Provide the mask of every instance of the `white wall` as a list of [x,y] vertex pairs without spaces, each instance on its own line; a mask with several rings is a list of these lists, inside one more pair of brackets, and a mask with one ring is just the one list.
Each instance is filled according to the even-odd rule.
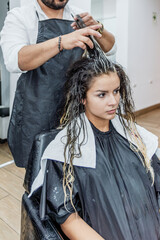
[[[134,98],[136,106],[136,110],[138,110],[160,103],[160,96],[159,92],[160,88],[160,69],[159,65],[160,61],[160,13],[160,0],[102,0],[92,0],[92,6],[94,3],[94,11],[102,19],[105,24],[106,29],[110,30],[116,37],[117,47],[117,60],[126,70],[131,80],[131,84],[133,89],[134,94]],[[153,22],[152,16],[153,12],[157,12],[157,21]],[[103,9],[104,10],[99,13],[102,6],[98,6],[102,1]]]
[[69,0],[69,3],[75,6],[84,10],[85,11],[86,11],[90,12],[91,6],[91,0]]
[[[131,80],[134,92],[134,97],[136,105],[137,110],[141,109],[160,103],[160,11],[159,13],[160,5],[160,0],[129,0],[128,11],[128,62],[128,73]],[[152,16],[153,12],[157,12],[158,19],[154,23]]]
[[94,18],[99,20],[100,22],[102,18],[103,20],[103,0],[91,0],[91,13]]
[[[116,35],[117,47],[118,47],[117,54],[117,61],[123,65],[127,70],[133,86],[135,103],[136,103],[136,110],[138,110],[160,103],[160,68],[159,66],[160,60],[160,1],[159,0],[111,0],[92,0],[92,4],[98,4],[102,3],[103,4],[93,11],[96,18],[101,11],[104,18],[111,17],[111,18],[107,20],[105,27]],[[70,3],[85,10],[90,12],[91,8],[91,0],[70,0]],[[21,1],[21,4],[28,4],[31,0],[10,0],[11,6],[16,5]],[[157,22],[153,23],[152,16],[152,12],[157,12]],[[116,18],[111,19],[115,12],[115,3],[116,5]],[[11,85],[14,85],[14,76],[12,76]],[[11,102],[13,97],[13,93],[11,89]]]
[[103,3],[103,12],[104,18],[111,18],[116,16],[116,0],[104,0]]
[[116,58],[119,63],[124,67],[127,69],[128,65],[128,2],[131,0],[117,0],[116,5],[116,34],[117,52]]
[[95,19],[100,21],[108,31],[112,32],[115,36],[116,34],[116,0],[91,0],[91,13],[92,15]]

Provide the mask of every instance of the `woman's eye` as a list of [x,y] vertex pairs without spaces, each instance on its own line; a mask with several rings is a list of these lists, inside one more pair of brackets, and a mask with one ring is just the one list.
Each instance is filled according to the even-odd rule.
[[121,89],[116,89],[114,92],[114,94],[118,94],[120,90]]
[[98,97],[103,98],[105,95],[105,93],[102,93],[98,94]]

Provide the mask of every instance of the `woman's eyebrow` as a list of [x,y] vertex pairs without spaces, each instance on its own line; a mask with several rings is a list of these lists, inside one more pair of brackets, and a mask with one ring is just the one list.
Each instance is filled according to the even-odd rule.
[[107,92],[109,91],[103,90],[96,90],[96,92]]
[[118,87],[113,90],[116,90],[120,88],[120,84]]
[[[109,91],[107,90],[102,90],[98,89],[100,90],[96,90],[96,92],[105,92],[105,93]],[[120,85],[113,90],[114,91],[120,88]]]

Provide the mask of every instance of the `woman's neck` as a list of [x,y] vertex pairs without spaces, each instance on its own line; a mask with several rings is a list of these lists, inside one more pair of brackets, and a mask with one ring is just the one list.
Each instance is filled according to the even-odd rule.
[[106,132],[109,131],[109,120],[104,119],[106,120],[100,118],[89,116],[87,116],[87,113],[86,115],[88,119],[96,128],[102,132]]
[[44,4],[43,3],[41,0],[37,0],[39,5],[40,5],[40,6],[42,10],[46,15],[49,19],[54,18],[61,19],[63,18],[63,14],[64,8],[63,8],[59,10],[55,10],[51,8],[48,7]]

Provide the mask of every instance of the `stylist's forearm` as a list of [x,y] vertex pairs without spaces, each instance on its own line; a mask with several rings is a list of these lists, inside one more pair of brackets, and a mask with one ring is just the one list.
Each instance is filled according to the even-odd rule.
[[93,48],[93,44],[89,37],[87,36],[91,35],[97,38],[97,39],[102,37],[102,35],[96,31],[100,26],[101,25],[97,24],[96,25],[77,30],[67,34],[63,35],[62,36],[60,42],[59,41],[59,37],[48,40],[42,43],[35,44],[26,46],[21,49],[20,50],[18,54],[18,62],[19,68],[23,71],[27,71],[35,69],[45,63],[45,62],[59,53],[59,44],[60,46],[60,50],[64,49],[68,50],[72,49],[76,47],[79,47],[83,49],[86,49],[86,44],[91,48]]
[[96,39],[100,45],[104,52],[108,52],[113,46],[115,42],[115,40],[114,35],[109,32],[108,31],[104,29],[102,35],[103,36],[99,39],[100,38],[96,38]]
[[67,219],[65,223],[61,225],[61,227],[66,236],[71,240],[91,240],[89,239],[96,240],[104,240],[104,238],[103,238],[93,229],[81,218],[77,215],[75,214],[71,214],[69,218]]
[[45,42],[32,45],[25,46],[21,49],[20,50],[18,54],[18,62],[19,68],[23,71],[27,71],[32,70],[40,66],[45,63],[45,62],[59,53],[58,44],[58,37],[53,39],[45,41]]

